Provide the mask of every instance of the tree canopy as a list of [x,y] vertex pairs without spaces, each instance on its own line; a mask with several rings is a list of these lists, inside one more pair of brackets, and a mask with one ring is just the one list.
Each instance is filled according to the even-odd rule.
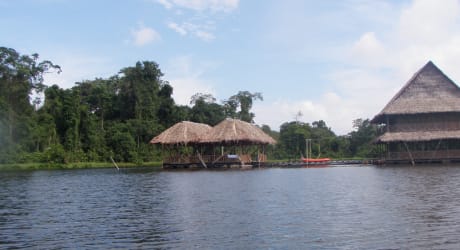
[[[50,61],[40,61],[38,54],[22,55],[13,49],[0,46],[0,163],[41,162],[57,163],[95,161],[106,161],[112,156],[116,161],[135,162],[161,160],[161,150],[148,144],[149,140],[177,122],[185,120],[215,125],[227,117],[235,118],[252,123],[256,115],[251,110],[255,101],[263,101],[262,93],[258,92],[240,91],[219,103],[215,97],[206,93],[196,93],[191,97],[190,106],[177,105],[172,97],[174,90],[164,76],[158,64],[153,61],[138,62],[133,66],[123,68],[111,77],[77,82],[72,88],[64,89],[57,85],[45,86],[43,76],[47,73],[60,73],[62,68]],[[277,145],[269,146],[270,157],[280,159],[298,159],[305,151],[305,139],[313,139],[313,156],[344,157],[360,156],[364,157],[375,156],[372,141],[378,134],[378,129],[367,120],[357,119],[354,123],[355,130],[346,136],[336,136],[323,120],[310,123],[301,123],[297,120],[281,124],[279,132],[266,125],[261,126],[262,130],[278,141]],[[45,97],[32,99],[33,96]]]

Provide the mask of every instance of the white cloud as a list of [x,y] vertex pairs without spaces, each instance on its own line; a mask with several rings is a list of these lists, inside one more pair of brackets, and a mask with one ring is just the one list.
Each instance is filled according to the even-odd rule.
[[[410,5],[404,6],[400,11],[399,19],[395,19],[393,23],[386,23],[386,31],[380,30],[363,33],[344,53],[346,60],[353,62],[352,67],[348,69],[331,72],[329,78],[335,83],[334,88],[343,100],[340,106],[346,109],[339,111],[349,113],[349,118],[344,117],[350,132],[351,128],[351,120],[358,118],[371,118],[383,109],[386,104],[396,93],[412,76],[419,69],[431,60],[453,80],[460,80],[460,49],[458,45],[460,41],[460,3],[456,1],[446,1],[441,4],[437,1],[421,0],[414,0]],[[342,126],[339,121],[330,120],[332,127],[337,127],[339,132]],[[341,115],[337,111],[329,110],[330,114]]]
[[[436,1],[420,0],[415,0],[409,5],[405,6],[401,9],[399,18],[395,19],[393,23],[388,25],[387,31],[371,32],[364,33],[355,43],[351,49],[351,56],[347,60],[353,60],[359,70],[371,72],[376,78],[383,79],[382,73],[378,71],[372,71],[369,66],[373,66],[394,73],[394,81],[401,81],[396,83],[401,87],[412,75],[428,61],[432,60],[443,70],[451,69],[447,75],[457,74],[459,63],[460,50],[457,45],[460,40],[460,2],[453,0],[443,1],[443,5]],[[378,35],[381,39],[377,39]]]
[[196,36],[202,40],[207,42],[211,41],[215,39],[215,37],[212,33],[201,30],[197,30],[195,33]]
[[183,36],[187,35],[188,32],[187,32],[186,28],[185,28],[178,24],[173,22],[169,22],[168,25],[169,28],[175,31],[181,35]]
[[209,42],[215,39],[215,36],[211,31],[215,29],[215,28],[212,22],[209,23],[205,25],[199,25],[188,22],[184,22],[180,24],[173,22],[169,22],[168,27],[183,36],[190,34],[206,42]]
[[182,8],[191,9],[197,11],[202,11],[223,12],[230,12],[237,8],[240,0],[158,0],[156,1],[165,7],[165,8],[170,9],[174,7],[178,8]]
[[[361,33],[357,35],[353,41],[341,45],[319,46],[323,58],[340,65],[334,69],[327,71],[324,75],[328,92],[314,99],[307,99],[300,101],[282,100],[272,103],[256,103],[254,109],[256,116],[256,122],[269,125],[276,130],[280,124],[287,121],[293,121],[295,114],[300,110],[303,114],[302,121],[309,122],[322,119],[338,134],[346,134],[352,130],[352,120],[359,118],[371,118],[383,109],[386,104],[396,93],[412,76],[415,72],[431,60],[453,80],[460,85],[460,7],[460,2],[455,0],[442,1],[415,0],[407,5],[384,6],[386,11],[391,11],[394,18],[377,18],[367,11],[375,1],[370,1],[363,6],[348,11],[348,16],[352,17],[359,16],[358,20],[368,19],[370,23],[363,23],[363,28],[356,26],[356,30],[363,29]],[[309,59],[313,57],[302,53],[302,44],[291,44],[292,52]],[[383,16],[388,14],[377,12],[377,16]],[[302,41],[303,37],[296,36],[297,40]],[[287,20],[293,20],[288,16],[283,17]],[[273,37],[277,36],[283,39],[277,32]],[[354,22],[352,18],[346,22]],[[309,21],[304,19],[301,23]]]
[[136,30],[132,30],[133,41],[136,46],[143,46],[156,41],[160,40],[161,38],[158,32],[152,28],[146,27],[145,27],[141,24]]
[[214,63],[206,62],[195,62],[191,56],[182,56],[170,60],[164,71],[167,78],[173,89],[173,97],[176,102],[181,105],[189,105],[191,96],[197,93],[202,93],[211,94],[215,96],[216,92],[211,83],[205,77],[206,72],[213,69],[216,65]]
[[454,0],[450,0],[442,1],[441,5],[439,1],[427,0],[415,0],[409,7],[403,10],[399,22],[399,36],[402,41],[416,44],[420,42],[430,45],[434,45],[440,42],[442,43],[446,37],[450,37],[450,31],[455,30],[455,26],[458,26],[459,12],[460,10],[458,1]]
[[176,103],[180,105],[190,105],[190,101],[192,96],[197,93],[201,93],[210,94],[215,96],[215,91],[213,87],[205,80],[199,78],[187,76],[179,77],[174,77],[169,80],[169,82],[173,88],[173,97]]
[[366,32],[354,43],[351,49],[351,55],[355,60],[358,59],[364,60],[368,62],[368,65],[381,65],[382,60],[385,60],[386,56],[385,55],[385,49],[383,45],[377,38],[374,32]]
[[[173,30],[182,36],[186,36],[189,35],[198,38],[203,41],[208,42],[215,40],[216,36],[214,32],[216,28],[214,22],[215,18],[222,13],[230,13],[238,8],[239,0],[157,0],[156,2],[162,5],[166,8],[176,13],[175,18],[181,18],[183,21],[171,21],[167,23],[168,28]],[[181,11],[183,10],[190,10],[194,13],[189,17],[190,11]]]
[[166,9],[170,9],[174,6],[173,5],[170,1],[166,0],[156,0],[159,4],[163,5]]
[[[345,134],[349,132],[349,127],[347,123],[350,117],[356,115],[352,107],[355,103],[350,103],[345,99],[343,99],[335,93],[331,92],[327,92],[321,96],[319,101],[304,100],[302,101],[279,100],[269,104],[265,103],[255,103],[252,111],[256,114],[255,121],[258,124],[265,124],[270,126],[274,130],[278,130],[280,125],[285,122],[294,121],[299,110],[302,114],[298,121],[310,123],[320,120],[324,120],[330,128],[332,126],[333,131],[340,134]],[[350,120],[350,125],[352,120]]]
[[76,82],[80,82],[84,80],[92,80],[98,77],[106,78],[117,73],[119,69],[117,65],[112,64],[108,58],[103,58],[76,52],[71,54],[67,52],[56,53],[55,49],[55,56],[50,57],[49,59],[60,66],[63,71],[59,74],[54,73],[50,74],[45,74],[44,83],[49,86],[56,84],[63,88],[70,88],[74,86]]

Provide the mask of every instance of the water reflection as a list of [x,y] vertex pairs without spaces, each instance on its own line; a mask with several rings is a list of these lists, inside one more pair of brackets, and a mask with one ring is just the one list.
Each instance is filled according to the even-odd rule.
[[112,169],[94,170],[11,172],[0,173],[0,247],[7,248],[171,248],[323,248],[331,249],[350,248],[376,249],[387,248],[459,248],[460,222],[459,210],[460,204],[460,167],[412,167],[343,167],[312,169],[265,169],[246,171],[154,171],[146,169],[134,169],[118,172]]

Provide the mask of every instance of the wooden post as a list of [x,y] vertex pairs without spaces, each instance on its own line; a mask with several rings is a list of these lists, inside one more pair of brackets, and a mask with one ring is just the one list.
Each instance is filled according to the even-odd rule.
[[258,144],[257,149],[258,147],[257,154],[258,167],[259,169],[261,164],[260,163],[261,160],[260,157],[260,144],[259,146]]
[[390,132],[390,129],[389,124],[390,126],[389,121],[389,116],[388,115],[384,116],[386,117],[386,132]]
[[117,169],[119,171],[120,170],[118,166],[112,157],[110,157],[111,160],[114,165]]
[[318,139],[318,154],[317,158],[320,158],[321,156],[321,151],[320,142]]
[[200,153],[198,152],[197,151],[197,155],[201,163],[204,167],[205,168],[207,168],[207,166],[202,157]]
[[440,145],[442,141],[442,139],[440,139],[432,155],[430,162],[432,162],[434,159],[436,155],[438,150],[439,150]]
[[404,144],[411,160],[412,167],[413,166],[415,166],[415,162],[411,153],[406,142],[404,140]]
[[386,157],[388,161],[390,158],[390,143],[388,142],[384,145],[386,145],[386,153],[387,157]]
[[312,145],[312,139],[306,139],[306,163],[307,167],[309,164],[309,160],[312,156],[312,150],[311,152],[312,148],[311,149]]

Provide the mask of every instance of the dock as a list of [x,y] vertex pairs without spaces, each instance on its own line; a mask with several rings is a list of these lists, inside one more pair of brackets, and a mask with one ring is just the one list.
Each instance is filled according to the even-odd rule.
[[381,165],[385,163],[380,160],[374,159],[364,159],[362,160],[332,160],[327,162],[307,163],[299,161],[283,162],[266,163],[265,162],[264,167],[293,167],[291,168],[300,167],[319,167],[336,166],[357,165]]
[[[327,162],[307,163],[300,161],[273,162],[255,162],[244,164],[237,164],[234,162],[220,162],[212,164],[208,164],[206,168],[211,169],[239,169],[262,168],[313,168],[335,166],[340,166],[377,165],[381,165],[385,163],[381,160],[375,159],[364,159],[362,160],[332,160]],[[204,168],[202,164],[194,163],[175,163],[173,164],[163,164],[163,169],[202,169]]]

